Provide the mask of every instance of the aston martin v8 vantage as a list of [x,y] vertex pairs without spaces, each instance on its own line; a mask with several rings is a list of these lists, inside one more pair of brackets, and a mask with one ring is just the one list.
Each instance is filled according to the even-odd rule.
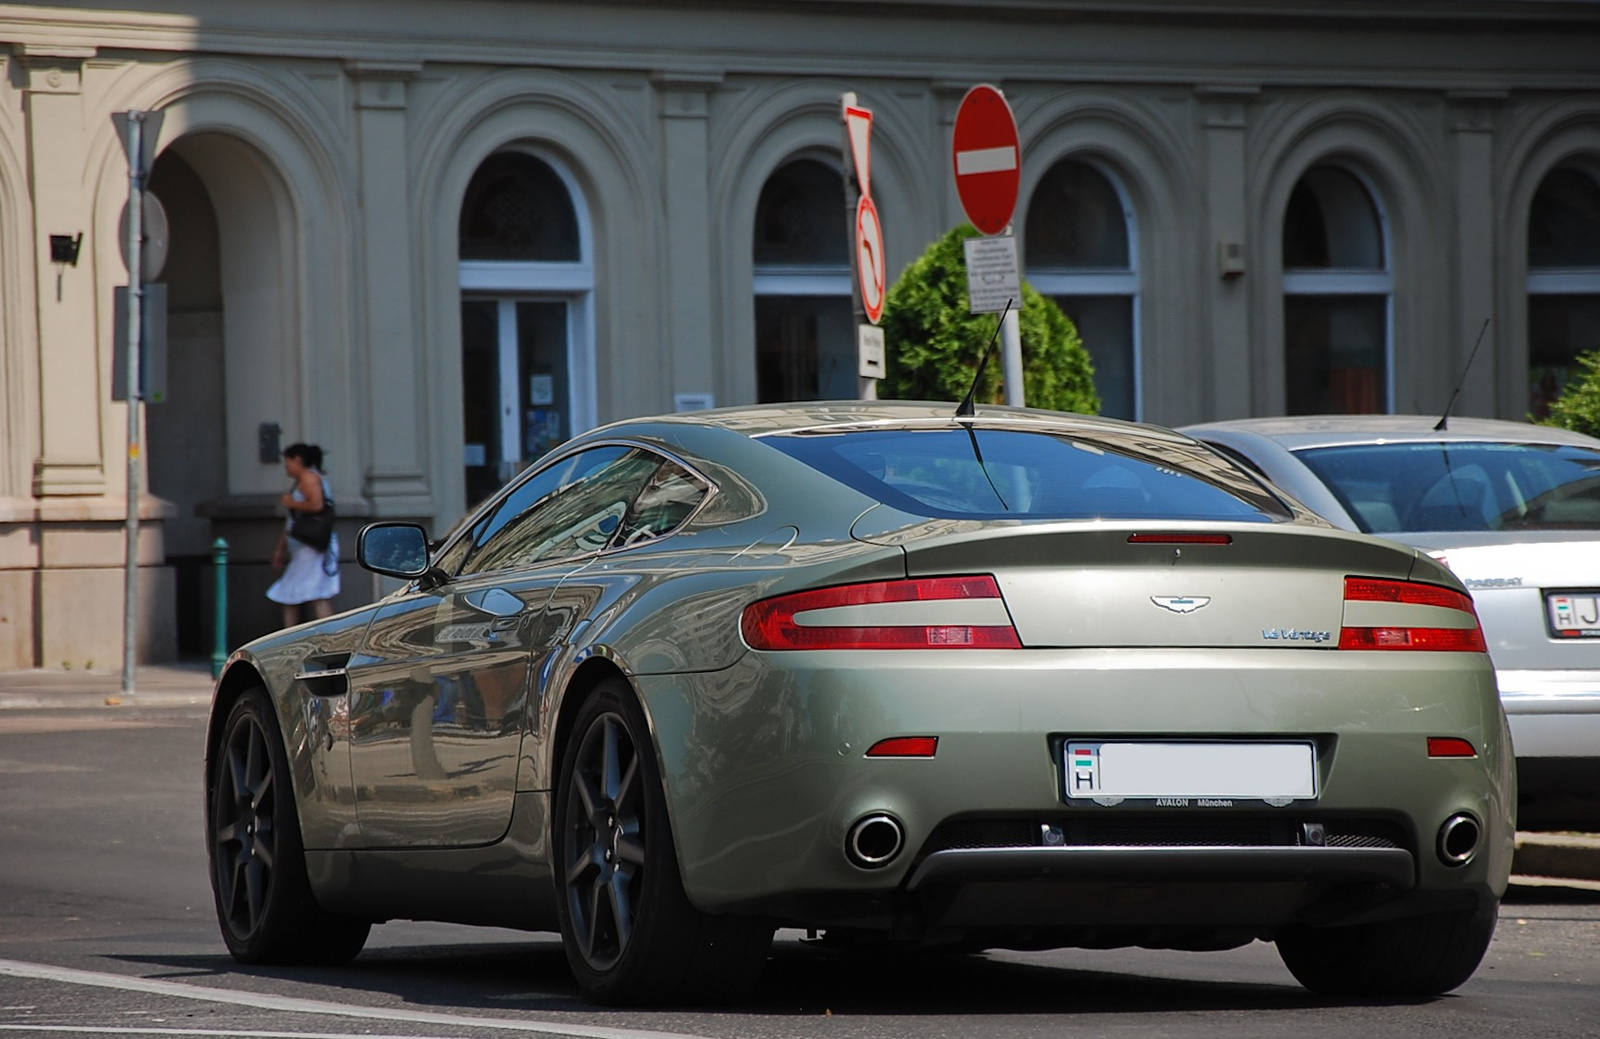
[[1274,940],[1292,974],[1314,991],[1359,994],[1438,994],[1470,978],[1490,942],[1512,855],[1515,782],[1505,718],[1471,597],[1447,568],[1417,550],[1332,526],[1253,474],[1176,432],[1104,419],[988,406],[960,418],[945,404],[843,402],[730,409],[621,422],[575,438],[508,485],[433,546],[420,526],[384,521],[362,530],[357,558],[405,584],[376,604],[250,642],[231,657],[215,691],[206,768],[211,874],[222,937],[243,962],[332,962],[356,956],[375,922],[426,919],[559,931],[579,988],[602,1002],[651,1002],[729,997],[755,984],[776,927],[804,927],[851,946],[1228,948]]

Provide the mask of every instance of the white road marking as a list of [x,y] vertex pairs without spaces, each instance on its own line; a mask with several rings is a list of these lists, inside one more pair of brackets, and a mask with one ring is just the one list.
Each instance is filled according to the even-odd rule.
[[178,1036],[190,1039],[290,1039],[457,1039],[459,1037],[403,1035],[382,1035],[369,1033],[301,1032],[238,1030],[189,1029],[43,1025],[0,1025],[0,1032],[24,1033],[31,1032],[43,1032],[53,1034],[119,1035],[136,1036]]
[[[688,1034],[592,1026],[546,1021],[479,1017],[364,1006],[257,993],[0,959],[0,975],[111,989],[293,1013],[325,1014],[365,1019],[573,1037],[580,1039],[706,1039]],[[171,1034],[264,1036],[290,1035],[309,1036],[305,1033],[152,1032],[148,1029],[133,1029],[133,1034]],[[59,1026],[0,1025],[0,1030],[73,1031]],[[88,1028],[84,1031],[114,1034],[118,1029]]]
[[1017,150],[1013,145],[993,148],[968,150],[956,153],[956,171],[958,175],[965,175],[1009,171],[1017,168]]

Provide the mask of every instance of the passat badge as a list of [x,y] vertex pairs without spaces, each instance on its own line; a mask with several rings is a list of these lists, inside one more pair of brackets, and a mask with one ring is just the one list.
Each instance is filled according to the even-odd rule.
[[1177,613],[1188,613],[1193,612],[1205,606],[1211,601],[1209,597],[1195,597],[1151,596],[1151,600],[1157,605]]

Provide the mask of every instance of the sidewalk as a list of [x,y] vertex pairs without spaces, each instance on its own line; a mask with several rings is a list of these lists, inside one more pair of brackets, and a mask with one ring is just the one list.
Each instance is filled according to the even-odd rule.
[[213,683],[209,661],[170,665],[148,665],[137,668],[134,695],[131,699],[123,696],[121,671],[89,671],[39,670],[0,672],[0,709],[66,709],[113,708],[118,706],[177,707],[209,704]]

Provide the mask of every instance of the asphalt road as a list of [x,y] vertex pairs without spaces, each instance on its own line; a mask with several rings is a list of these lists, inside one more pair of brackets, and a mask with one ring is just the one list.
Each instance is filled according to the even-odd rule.
[[590,1008],[577,997],[554,935],[405,923],[376,927],[366,951],[347,969],[291,970],[243,968],[229,959],[215,928],[206,878],[201,796],[203,715],[198,709],[146,710],[0,710],[0,1037],[110,1035],[211,1037],[350,1036],[459,1037],[545,1035],[632,1039],[653,1035],[721,1037],[891,1037],[1163,1036],[1206,1037],[1357,1036],[1592,1037],[1600,1033],[1600,895],[1557,888],[1514,889],[1488,957],[1474,978],[1454,994],[1428,1001],[1381,1004],[1324,1001],[1297,987],[1269,945],[1205,954],[1142,951],[1002,953],[974,956],[842,956],[808,947],[797,932],[781,932],[763,980],[744,1004],[714,1010],[624,1011]]

